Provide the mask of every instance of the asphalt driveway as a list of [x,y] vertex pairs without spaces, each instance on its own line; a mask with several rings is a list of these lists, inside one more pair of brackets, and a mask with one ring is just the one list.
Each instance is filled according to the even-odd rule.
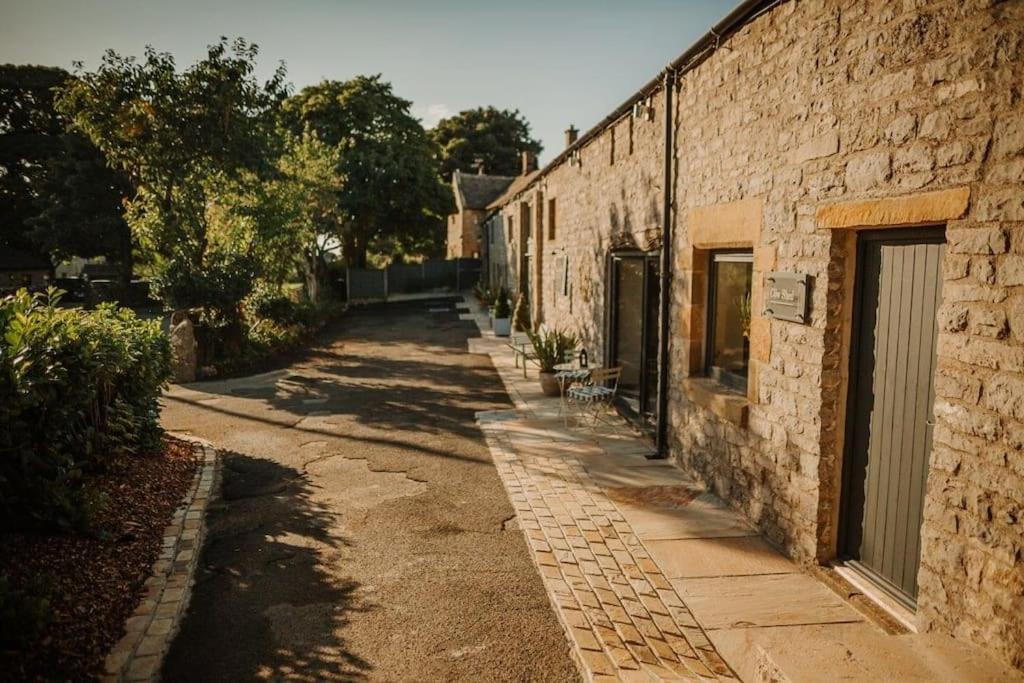
[[247,378],[175,387],[164,399],[163,423],[167,429],[206,438],[225,451],[222,497],[209,514],[209,532],[188,614],[165,662],[163,677],[166,681],[281,679],[304,680],[576,680],[567,642],[552,611],[474,417],[476,411],[511,407],[489,358],[466,353],[466,338],[477,333],[474,323],[459,321],[452,299],[381,305],[351,312],[305,358],[282,370]]

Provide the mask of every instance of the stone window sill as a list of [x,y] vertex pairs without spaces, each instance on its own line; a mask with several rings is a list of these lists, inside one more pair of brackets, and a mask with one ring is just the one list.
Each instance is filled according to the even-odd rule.
[[691,402],[708,410],[717,416],[740,427],[745,427],[747,422],[749,403],[745,396],[727,388],[711,379],[702,377],[691,377],[683,380],[683,387],[684,391]]

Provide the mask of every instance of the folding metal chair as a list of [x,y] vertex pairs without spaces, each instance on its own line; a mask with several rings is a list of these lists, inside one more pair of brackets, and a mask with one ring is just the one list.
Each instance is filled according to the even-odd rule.
[[591,425],[595,425],[602,420],[601,416],[610,406],[616,395],[622,367],[618,366],[611,368],[598,368],[591,371],[588,382],[570,387],[567,393],[567,398],[570,404],[575,406],[579,415],[589,415],[592,419]]

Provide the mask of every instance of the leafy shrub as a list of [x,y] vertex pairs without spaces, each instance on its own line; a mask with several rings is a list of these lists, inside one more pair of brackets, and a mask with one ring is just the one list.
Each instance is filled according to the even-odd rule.
[[307,302],[297,302],[293,300],[280,290],[266,284],[262,283],[255,287],[253,293],[246,299],[245,308],[249,317],[258,321],[268,320],[281,325],[312,325],[316,316],[316,307]]
[[501,288],[496,291],[494,302],[491,310],[494,318],[498,319],[509,318],[512,313],[507,290]]
[[172,308],[202,308],[214,312],[221,317],[237,318],[239,303],[252,291],[258,268],[255,258],[246,255],[227,252],[214,252],[208,255],[205,264],[196,264],[184,259],[170,259],[162,265],[152,279],[153,292]]
[[534,349],[540,372],[545,373],[553,372],[555,366],[568,360],[568,356],[579,344],[578,336],[567,331],[553,329],[527,333]]
[[45,526],[73,526],[82,524],[91,504],[83,488],[83,474],[97,468],[114,454],[142,452],[156,448],[160,436],[157,397],[170,375],[170,346],[157,321],[140,321],[132,311],[105,304],[92,311],[56,307],[61,292],[51,289],[48,293],[31,295],[24,291],[0,301],[0,527]]
[[524,293],[520,292],[518,295],[515,307],[512,316],[512,325],[515,332],[524,332],[529,331],[531,327],[529,303]]

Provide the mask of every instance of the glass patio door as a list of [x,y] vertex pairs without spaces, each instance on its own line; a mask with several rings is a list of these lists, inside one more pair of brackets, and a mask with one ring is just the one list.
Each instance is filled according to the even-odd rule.
[[657,410],[656,399],[658,376],[658,332],[660,280],[658,254],[629,253],[612,255],[610,267],[610,337],[608,365],[623,367],[619,388],[620,403],[627,413],[646,423],[654,425]]

